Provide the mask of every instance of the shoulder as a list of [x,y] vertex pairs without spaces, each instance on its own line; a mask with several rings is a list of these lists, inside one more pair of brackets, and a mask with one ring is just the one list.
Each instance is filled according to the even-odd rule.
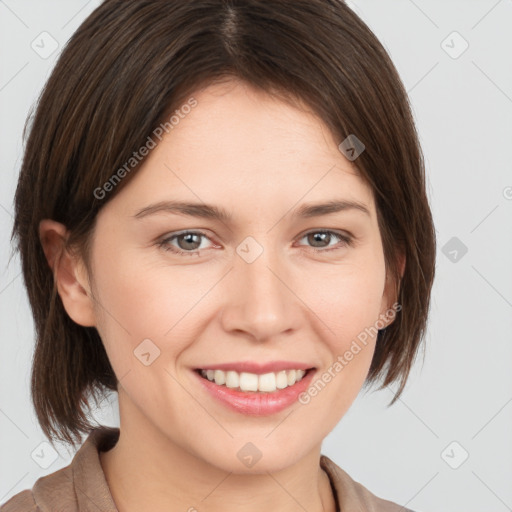
[[33,495],[31,490],[24,490],[9,499],[7,502],[0,506],[0,512],[39,512],[40,510],[35,503]]
[[107,450],[116,443],[119,435],[119,428],[101,427],[93,430],[80,448],[75,454],[70,464],[48,475],[41,477],[36,481],[31,489],[24,490],[10,498],[7,502],[0,506],[0,512],[39,512],[56,511],[75,512],[92,509],[107,512],[116,511],[99,459],[99,451]]
[[406,507],[379,497],[372,493],[360,483],[352,479],[348,474],[325,455],[321,455],[320,463],[321,467],[328,475],[340,509],[343,510],[362,510],[374,512],[414,512]]
[[73,512],[78,509],[76,507],[76,499],[71,471],[71,465],[68,466],[48,475],[39,478],[34,484],[32,488],[24,490],[10,498],[6,503],[0,506],[0,512],[39,512],[49,506],[58,506],[69,512]]

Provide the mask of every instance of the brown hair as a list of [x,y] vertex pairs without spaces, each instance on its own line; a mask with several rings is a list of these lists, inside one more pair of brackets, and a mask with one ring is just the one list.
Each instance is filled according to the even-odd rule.
[[[397,302],[403,307],[393,323],[380,332],[365,386],[382,378],[381,388],[398,380],[401,386],[391,403],[401,394],[424,335],[435,268],[435,232],[426,194],[423,158],[406,92],[386,51],[365,23],[340,0],[143,0],[106,0],[84,21],[65,46],[40,96],[29,132],[15,198],[15,219],[13,231],[21,257],[24,280],[34,317],[37,336],[31,378],[32,401],[43,433],[75,445],[92,427],[83,406],[89,407],[88,397],[117,389],[117,381],[96,328],[76,325],[66,313],[56,289],[54,278],[41,246],[38,231],[39,222],[46,218],[63,223],[70,231],[68,248],[77,248],[88,266],[89,243],[98,211],[126,185],[139,167],[135,167],[103,198],[93,192],[106,183],[146,140],[192,92],[215,82],[234,76],[265,92],[303,101],[326,123],[340,143],[352,133],[367,146],[353,164],[373,189],[387,270],[397,286]],[[400,277],[397,258],[400,250],[406,257],[405,273]]]

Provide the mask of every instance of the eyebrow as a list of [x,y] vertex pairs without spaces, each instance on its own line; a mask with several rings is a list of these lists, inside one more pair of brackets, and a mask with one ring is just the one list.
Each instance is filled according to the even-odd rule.
[[[218,220],[224,222],[230,222],[233,218],[227,211],[220,207],[213,205],[202,203],[194,203],[178,201],[163,201],[147,206],[138,211],[133,217],[139,219],[144,218],[157,213],[162,213],[179,214],[188,216]],[[369,209],[365,204],[356,201],[348,200],[331,200],[331,201],[320,203],[307,203],[300,206],[293,215],[293,217],[306,218],[310,218],[344,211],[353,210],[360,211],[369,216],[371,216]]]

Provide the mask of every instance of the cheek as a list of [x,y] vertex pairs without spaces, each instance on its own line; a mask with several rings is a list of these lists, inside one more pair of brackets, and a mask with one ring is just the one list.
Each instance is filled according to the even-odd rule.
[[204,320],[204,307],[209,301],[201,301],[218,280],[216,276],[197,271],[197,266],[184,266],[156,265],[129,251],[123,251],[123,255],[115,256],[110,254],[107,247],[96,253],[94,278],[95,284],[95,307],[98,329],[112,364],[118,376],[134,365],[138,367],[138,363],[134,358],[141,344],[149,339],[154,343],[153,351],[164,356],[160,360],[175,361],[180,353],[195,336],[202,324],[198,322],[197,311],[201,311],[201,315]]
[[[378,330],[381,324],[377,323],[381,310],[385,279],[385,268],[383,258],[370,258],[357,265],[340,266],[329,270],[329,275],[320,275],[318,281],[322,285],[315,288],[310,287],[304,278],[300,292],[301,296],[318,318],[319,339],[328,347],[330,362],[325,372],[325,376],[319,375],[317,379],[327,382],[328,393],[332,393],[330,400],[339,405],[338,411],[346,410],[357,394],[365,379],[374,353]],[[321,381],[317,387],[323,390],[323,385]]]
[[328,434],[336,423],[344,416],[356,398],[367,376],[374,353],[378,331],[375,324],[379,317],[383,289],[379,285],[381,279],[378,272],[362,275],[361,273],[339,274],[337,279],[327,280],[322,292],[317,294],[310,294],[309,299],[305,299],[322,321],[318,326],[323,344],[328,353],[326,366],[318,371],[308,389],[299,401],[307,411],[308,418],[323,418],[322,425],[324,435]]
[[[204,265],[167,265],[163,262],[147,261],[133,250],[113,251],[113,247],[104,246],[96,253],[94,262],[97,299],[96,307],[99,331],[114,369],[119,376],[140,363],[134,359],[134,353],[145,339],[150,339],[155,346],[154,353],[163,355],[159,362],[165,361],[173,366],[179,362],[179,356],[215,316],[219,307],[230,306],[230,281],[219,282],[226,269]],[[353,345],[354,340],[359,340],[362,348],[342,373],[351,375],[350,386],[356,387],[367,372],[373,353],[375,338],[368,330],[374,325],[379,315],[384,283],[384,267],[382,255],[369,251],[358,254],[357,263],[348,261],[342,264],[317,263],[309,262],[289,272],[293,293],[290,298],[296,308],[300,308],[307,319],[303,326],[305,334],[318,340],[317,348],[321,360],[326,361],[358,350]]]
[[311,280],[305,278],[301,280],[302,285],[298,292],[305,302],[318,316],[326,327],[330,327],[327,331],[332,347],[338,351],[345,350],[352,340],[375,325],[380,316],[385,282],[385,267],[382,259],[376,258],[354,264],[340,265],[331,269],[323,275],[319,273],[316,280],[317,286],[312,286]]

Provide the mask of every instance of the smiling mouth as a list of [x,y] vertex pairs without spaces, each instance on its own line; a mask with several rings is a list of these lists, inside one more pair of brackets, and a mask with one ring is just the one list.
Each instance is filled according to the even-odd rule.
[[313,367],[306,370],[298,369],[283,370],[275,372],[270,372],[263,374],[258,374],[249,372],[225,371],[217,369],[199,369],[193,370],[203,378],[219,386],[229,388],[236,391],[272,393],[293,386],[300,381],[307,375],[316,369]]

